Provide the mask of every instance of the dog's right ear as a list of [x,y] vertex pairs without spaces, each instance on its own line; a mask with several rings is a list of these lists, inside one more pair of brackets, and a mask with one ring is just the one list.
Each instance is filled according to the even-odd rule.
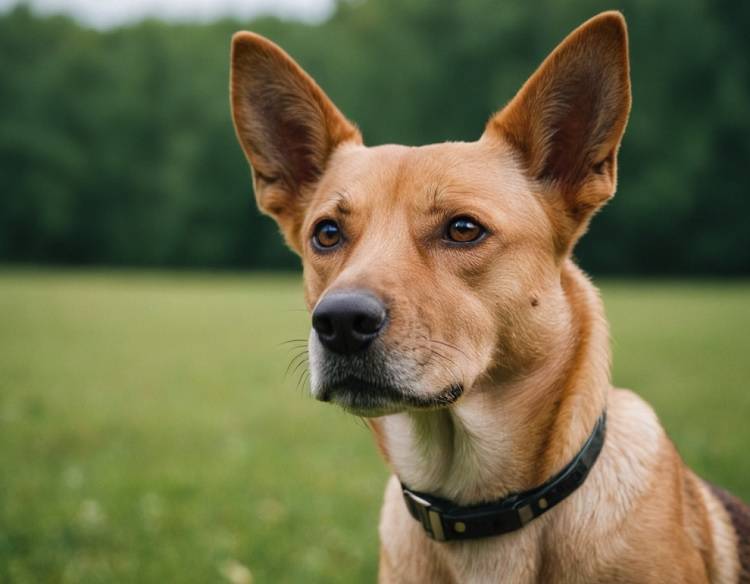
[[232,42],[230,91],[233,120],[238,139],[252,167],[256,199],[260,210],[276,219],[290,247],[299,253],[301,249],[301,228],[306,204],[314,187],[324,172],[333,150],[343,142],[361,143],[360,132],[341,113],[313,80],[280,47],[260,36],[246,31],[234,34]]

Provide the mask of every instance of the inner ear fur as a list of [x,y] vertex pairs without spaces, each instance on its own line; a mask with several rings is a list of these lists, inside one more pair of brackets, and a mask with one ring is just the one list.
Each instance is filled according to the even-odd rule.
[[[494,116],[488,124],[485,134],[502,137],[513,146],[520,155],[530,177],[542,183],[543,189],[560,199],[553,201],[554,207],[562,207],[571,231],[579,233],[592,213],[613,195],[616,187],[616,158],[619,145],[626,126],[631,104],[627,32],[625,21],[620,12],[605,12],[591,19],[574,31],[549,55],[506,107]],[[569,233],[567,239],[575,239],[574,233]]]
[[238,32],[232,40],[230,93],[233,121],[240,144],[253,170],[254,187],[258,208],[278,221],[290,247],[300,252],[300,229],[306,203],[312,190],[322,175],[335,148],[345,142],[361,143],[360,132],[343,115],[308,74],[278,46],[261,36],[247,32]]

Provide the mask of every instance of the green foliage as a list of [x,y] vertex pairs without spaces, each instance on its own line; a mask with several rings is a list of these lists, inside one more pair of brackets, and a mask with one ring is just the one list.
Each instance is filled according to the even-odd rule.
[[[503,105],[555,44],[583,20],[613,5],[593,0],[498,3],[494,0],[381,0],[341,3],[330,19],[316,26],[265,18],[250,22],[222,21],[209,25],[171,25],[153,20],[106,32],[88,30],[63,17],[37,17],[23,6],[0,16],[0,259],[7,261],[272,268],[297,266],[297,260],[284,248],[272,222],[255,211],[247,166],[232,132],[227,93],[229,40],[234,30],[251,29],[276,40],[306,67],[349,117],[359,124],[369,145],[394,141],[412,144],[478,137],[489,114]],[[750,273],[750,201],[746,168],[750,155],[750,38],[746,33],[750,20],[748,5],[728,0],[621,1],[616,5],[629,19],[635,108],[621,154],[619,195],[597,219],[577,252],[585,267],[599,273],[689,273],[744,274]]]
[[[308,323],[297,278],[114,273],[12,272],[0,272],[0,477],[0,581],[20,583],[53,582],[219,582],[232,562],[248,566],[257,582],[372,582],[377,564],[377,520],[387,473],[370,435],[356,418],[306,397],[296,383],[300,370],[283,375],[294,352],[280,342],[306,336]],[[750,500],[750,460],[747,456],[750,364],[746,357],[750,285],[612,283],[603,287],[614,340],[615,382],[638,391],[653,404],[683,456],[699,473]]]

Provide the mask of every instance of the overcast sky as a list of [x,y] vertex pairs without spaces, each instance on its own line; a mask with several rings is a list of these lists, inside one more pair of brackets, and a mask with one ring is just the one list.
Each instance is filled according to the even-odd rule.
[[[166,20],[195,21],[213,20],[225,16],[235,16],[241,18],[247,18],[260,14],[273,14],[286,18],[294,18],[314,21],[324,19],[330,12],[335,0],[25,0],[37,12],[47,14],[66,13],[87,24],[100,28],[106,28],[136,21],[148,16],[155,16]],[[0,12],[4,12],[20,2],[17,0],[0,0]]]

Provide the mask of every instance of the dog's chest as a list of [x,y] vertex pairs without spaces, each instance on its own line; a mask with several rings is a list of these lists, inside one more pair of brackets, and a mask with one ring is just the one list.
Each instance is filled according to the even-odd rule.
[[509,537],[488,539],[450,547],[446,555],[455,582],[465,582],[488,583],[507,582],[528,584],[540,582],[539,561],[540,552],[538,542],[527,533],[515,533]]

